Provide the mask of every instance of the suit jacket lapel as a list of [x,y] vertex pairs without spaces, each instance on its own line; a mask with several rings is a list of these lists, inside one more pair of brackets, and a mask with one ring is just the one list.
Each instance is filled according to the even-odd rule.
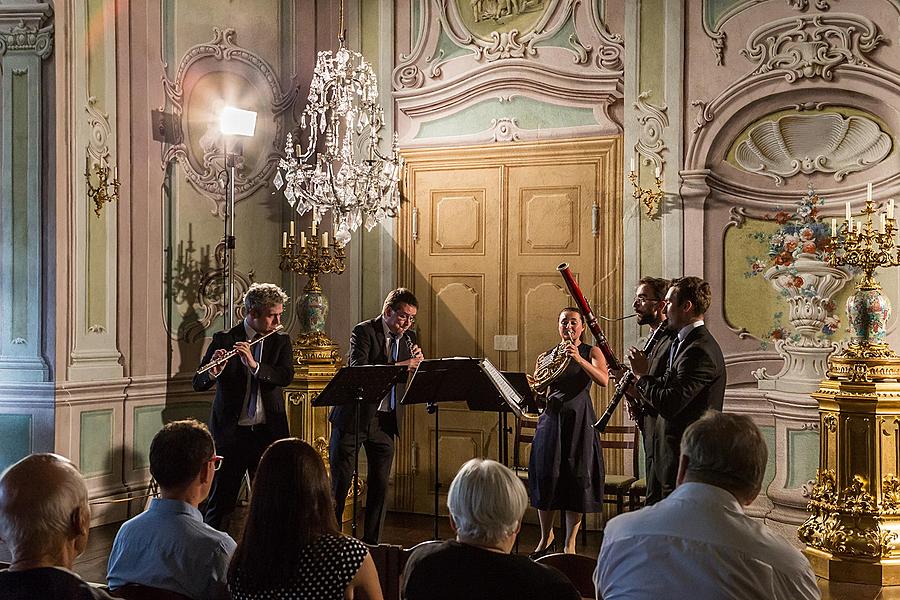
[[675,355],[673,358],[673,362],[682,354],[686,347],[698,340],[702,336],[705,331],[705,324],[692,329],[678,347]]
[[[386,337],[384,331],[384,325],[382,317],[379,317],[374,320],[373,326],[374,332],[374,336],[378,350],[374,364],[385,364],[390,362],[390,358],[387,354],[386,347]],[[384,360],[380,360],[383,356]]]

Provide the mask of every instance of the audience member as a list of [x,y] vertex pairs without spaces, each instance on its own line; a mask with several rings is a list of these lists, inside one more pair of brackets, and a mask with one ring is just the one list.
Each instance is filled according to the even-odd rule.
[[0,572],[0,600],[31,600],[37,598],[44,600],[106,600],[112,598],[107,593],[91,586],[71,571],[74,561],[86,548],[90,526],[90,513],[87,488],[83,479],[75,467],[66,458],[53,454],[33,454],[12,465],[0,477],[0,536],[12,554],[10,567]]
[[198,507],[208,495],[221,458],[216,455],[212,437],[206,426],[194,420],[170,422],[153,437],[149,452],[150,472],[160,487],[160,498],[154,498],[146,511],[123,524],[114,541],[108,563],[108,584],[113,591],[129,583],[169,590],[196,599],[221,598],[227,593],[225,578],[229,559],[236,546],[231,537],[204,523]]
[[527,494],[523,484],[510,469],[492,460],[472,459],[463,465],[451,484],[447,500],[451,525],[456,533],[456,539],[423,546],[413,552],[406,566],[402,580],[402,597],[408,600],[493,600],[497,598],[575,600],[581,598],[572,584],[559,572],[549,567],[535,563],[524,556],[510,554],[528,503]]
[[752,503],[760,491],[767,458],[767,449],[761,432],[748,417],[711,410],[687,428],[682,439],[676,490],[672,494],[653,506],[615,517],[607,524],[594,578],[598,596],[605,600],[628,599],[690,598],[769,599],[797,600],[819,598],[816,580],[809,564],[799,551],[762,523],[745,515],[742,508]]
[[234,600],[281,598],[314,598],[321,600],[363,597],[372,600],[383,600],[375,564],[363,543],[340,533],[335,515],[330,487],[323,460],[310,445],[296,438],[277,440],[263,454],[255,476],[248,513],[241,537],[228,571],[228,584]]

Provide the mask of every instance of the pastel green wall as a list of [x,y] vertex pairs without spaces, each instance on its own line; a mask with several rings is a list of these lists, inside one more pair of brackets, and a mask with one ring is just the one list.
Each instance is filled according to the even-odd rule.
[[786,488],[797,488],[814,479],[818,467],[819,435],[816,431],[807,430],[803,431],[788,431],[788,460],[789,470]]
[[80,433],[79,466],[81,473],[86,477],[112,474],[113,438],[113,409],[103,409],[82,412],[80,420]]
[[15,462],[31,453],[33,449],[33,415],[21,414],[0,414],[0,473]]
[[766,467],[761,489],[765,491],[774,479],[776,470],[776,460],[775,453],[776,445],[775,426],[762,426],[760,429],[767,446],[768,452]]
[[131,468],[135,470],[149,467],[149,452],[150,444],[153,438],[166,422],[192,418],[202,422],[207,420],[209,413],[209,404],[205,402],[191,402],[187,403],[180,403],[167,408],[164,404],[143,406],[134,408],[134,443],[132,451],[132,461]]

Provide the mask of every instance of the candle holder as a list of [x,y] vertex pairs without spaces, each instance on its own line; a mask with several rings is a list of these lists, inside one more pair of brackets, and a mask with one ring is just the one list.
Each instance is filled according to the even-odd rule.
[[94,186],[91,179],[90,158],[87,157],[84,175],[86,182],[88,198],[95,204],[94,211],[98,219],[102,208],[105,203],[118,200],[119,196],[119,181],[117,177],[117,166],[114,170],[112,180],[109,179],[110,169],[106,161],[101,159],[101,162],[93,164],[93,171],[98,183]]
[[632,197],[644,205],[648,218],[654,218],[658,210],[664,196],[662,189],[662,182],[660,169],[657,167],[655,171],[655,190],[641,188],[638,181],[638,174],[633,167],[628,174],[628,178],[633,187]]
[[898,356],[885,341],[887,332],[886,325],[892,311],[889,299],[881,293],[882,286],[875,276],[875,270],[880,267],[892,267],[900,265],[900,248],[894,242],[896,231],[892,200],[887,213],[879,213],[880,223],[876,229],[873,217],[877,212],[869,192],[865,207],[861,213],[862,217],[858,222],[848,209],[848,219],[838,227],[832,220],[832,237],[825,254],[827,262],[834,267],[848,266],[862,273],[854,294],[848,298],[846,309],[852,336],[851,342],[841,357],[854,358],[892,358]]

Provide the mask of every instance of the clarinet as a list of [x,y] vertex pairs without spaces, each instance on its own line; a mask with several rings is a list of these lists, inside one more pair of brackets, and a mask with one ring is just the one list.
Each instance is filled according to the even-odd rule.
[[[599,433],[603,433],[608,423],[619,403],[625,396],[625,392],[631,385],[635,378],[634,374],[629,368],[617,385],[615,393],[604,413],[593,426]],[[657,343],[664,337],[667,327],[667,320],[665,320],[654,330],[644,346],[643,353],[649,353]],[[638,426],[640,427],[640,419],[638,415]]]

